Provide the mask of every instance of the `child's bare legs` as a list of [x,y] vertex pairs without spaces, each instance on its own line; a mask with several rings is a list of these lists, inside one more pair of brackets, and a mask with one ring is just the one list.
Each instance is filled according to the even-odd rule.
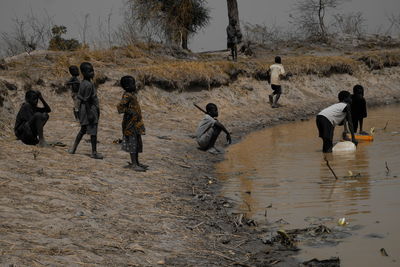
[[238,45],[234,44],[231,49],[231,53],[233,61],[237,61],[237,46]]
[[86,132],[86,126],[82,126],[76,137],[73,147],[67,151],[71,154],[75,154],[77,148],[81,140]]
[[41,113],[37,112],[39,113],[35,113],[33,117],[30,122],[32,126],[36,131],[38,135],[39,139],[39,141],[38,146],[43,147],[48,146],[47,142],[45,140],[43,132],[44,126],[47,122],[49,118],[49,115],[46,113]]
[[[82,126],[79,132],[76,137],[73,147],[68,151],[71,154],[75,154],[77,148],[84,135],[85,135],[87,131],[87,127],[86,126]],[[103,159],[103,157],[101,154],[97,153],[97,135],[91,135],[91,140],[92,152],[91,157],[95,159]]]
[[91,135],[91,139],[92,151],[91,158],[98,159],[103,159],[103,156],[99,153],[97,151],[97,135]]
[[281,93],[280,95],[279,93],[275,95],[275,101],[273,102],[273,106],[271,107],[278,107],[278,101],[281,95]]
[[131,163],[131,165],[129,167],[136,171],[143,172],[147,171],[146,170],[145,165],[140,164],[138,158],[138,153],[130,153]]
[[332,151],[333,146],[333,142],[332,139],[326,138],[322,138],[323,140],[323,153],[331,153]]

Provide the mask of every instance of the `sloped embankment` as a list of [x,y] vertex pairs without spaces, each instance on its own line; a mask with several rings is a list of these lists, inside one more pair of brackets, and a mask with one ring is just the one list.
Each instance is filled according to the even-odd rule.
[[[395,66],[398,50],[383,52],[368,52],[376,62],[382,61],[382,68],[369,68],[359,54],[344,57],[284,57],[284,65],[294,75],[283,83],[282,108],[272,110],[266,101],[270,89],[263,79],[264,72],[271,59],[247,60],[242,58],[237,64],[209,56],[185,55],[186,59],[149,54],[135,48],[124,50],[43,54],[8,62],[8,70],[0,71],[0,79],[16,85],[18,90],[4,91],[3,112],[5,107],[10,118],[4,138],[0,138],[0,264],[29,265],[61,265],[141,266],[168,265],[175,266],[240,265],[264,265],[280,262],[284,266],[296,264],[287,256],[294,252],[280,250],[261,243],[264,227],[258,227],[242,218],[240,224],[229,209],[235,204],[217,195],[219,182],[213,173],[212,165],[224,156],[216,157],[197,150],[193,134],[199,119],[203,116],[191,103],[195,102],[203,106],[209,102],[215,102],[220,108],[220,119],[232,132],[235,141],[251,130],[290,120],[305,118],[329,103],[336,101],[337,92],[359,83],[365,85],[368,103],[384,104],[396,101],[400,98],[400,68]],[[68,154],[66,147],[37,148],[23,145],[13,137],[11,129],[17,108],[23,100],[24,90],[30,88],[41,90],[53,109],[45,134],[49,141],[58,141],[71,145],[80,127],[73,120],[71,98],[61,84],[67,79],[67,65],[79,63],[84,60],[94,62],[101,106],[101,116],[99,128],[99,151],[105,155],[105,160],[97,161],[89,158],[90,146],[84,139],[75,155]],[[120,117],[115,108],[123,91],[117,86],[120,76],[134,73],[143,88],[139,92],[147,133],[144,137],[144,152],[140,159],[151,167],[147,173],[136,173],[123,168],[128,158],[113,141],[121,137]],[[392,62],[390,68],[383,62]],[[186,58],[197,56],[197,60]]]

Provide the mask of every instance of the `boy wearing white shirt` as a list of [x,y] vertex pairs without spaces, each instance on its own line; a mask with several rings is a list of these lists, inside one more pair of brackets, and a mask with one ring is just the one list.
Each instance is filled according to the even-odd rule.
[[[272,106],[272,108],[277,108],[278,106],[278,101],[282,93],[282,89],[280,81],[285,72],[283,65],[281,63],[281,57],[277,56],[275,58],[275,64],[271,65],[269,69],[270,75],[270,80],[271,88],[273,91],[273,93],[269,95],[269,101]],[[274,98],[275,95],[275,100]]]

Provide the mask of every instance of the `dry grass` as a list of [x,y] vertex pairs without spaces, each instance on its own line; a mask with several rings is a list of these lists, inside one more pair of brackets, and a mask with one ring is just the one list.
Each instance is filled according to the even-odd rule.
[[359,61],[363,62],[368,66],[370,70],[379,69],[381,69],[385,67],[392,67],[399,66],[400,64],[400,52],[399,48],[394,50],[372,51],[360,53],[356,54],[355,56]]
[[[78,65],[85,60],[93,63],[96,69],[104,73],[116,71],[133,74],[146,85],[154,85],[167,90],[185,90],[193,88],[201,88],[206,89],[228,84],[235,80],[238,75],[246,75],[262,80],[269,66],[274,62],[270,54],[264,58],[248,59],[240,59],[238,63],[225,60],[226,54],[215,55],[212,60],[202,53],[197,60],[193,60],[194,53],[186,59],[178,59],[171,56],[172,50],[154,45],[139,44],[134,46],[104,50],[92,50],[84,49],[73,52],[54,52],[44,55],[26,57],[9,65],[11,70],[18,70],[16,75],[20,77],[25,76],[31,76],[35,71],[40,70],[40,75],[48,75],[53,79],[68,79],[68,65]],[[317,75],[321,77],[327,77],[333,74],[347,74],[352,75],[367,66],[371,70],[400,65],[400,49],[383,51],[367,51],[355,54],[335,56],[283,56],[283,61],[286,71],[296,75]]]

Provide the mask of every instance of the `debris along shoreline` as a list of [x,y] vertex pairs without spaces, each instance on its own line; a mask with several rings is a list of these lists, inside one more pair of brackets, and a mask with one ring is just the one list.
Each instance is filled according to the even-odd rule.
[[[241,262],[237,260],[235,264],[242,266],[299,266],[301,263],[290,257],[296,254],[299,249],[295,243],[299,241],[308,243],[314,246],[337,244],[342,239],[350,236],[352,231],[357,230],[358,226],[350,227],[337,227],[329,228],[324,225],[324,219],[332,221],[334,218],[314,218],[314,221],[310,221],[310,226],[303,229],[280,230],[280,224],[286,224],[283,218],[281,222],[268,222],[266,217],[266,221],[260,223],[246,217],[246,212],[242,213],[236,213],[232,211],[236,204],[236,202],[218,195],[223,182],[217,180],[212,178],[216,171],[212,169],[206,169],[204,175],[205,179],[210,179],[208,184],[219,183],[213,187],[209,187],[211,195],[216,196],[213,200],[212,196],[208,201],[213,201],[216,206],[216,211],[221,216],[226,216],[223,223],[228,223],[231,228],[229,234],[233,237],[220,241],[224,244],[228,244],[232,242],[238,242],[243,249],[240,253],[236,253],[237,257],[247,259]],[[314,117],[315,110],[308,113],[299,113],[293,117],[293,111],[285,110],[279,121],[273,120],[266,121],[260,125],[259,123],[243,128],[239,127],[234,131],[241,133],[235,135],[237,142],[251,132],[295,120],[306,120]],[[340,257],[332,257],[328,259],[310,259],[302,263],[302,266],[340,266]],[[398,97],[394,96],[392,101],[385,101],[373,99],[369,99],[369,107],[377,107],[385,105],[396,104],[400,103]],[[223,160],[223,155],[210,157],[217,157],[213,164],[215,164]],[[328,105],[329,101],[322,103],[314,103],[317,105]],[[200,201],[207,202],[207,199],[203,199],[200,195]],[[195,194],[195,199],[199,196]],[[223,210],[222,214],[219,209]],[[229,258],[233,262],[233,258]]]
[[[49,142],[59,142],[68,145],[41,149],[24,145],[15,139],[11,129],[15,113],[23,100],[24,89],[4,89],[4,113],[8,114],[0,140],[0,205],[1,209],[0,240],[0,264],[29,266],[33,264],[54,265],[141,266],[167,265],[172,266],[255,266],[260,265],[297,266],[297,262],[290,257],[295,251],[284,246],[263,244],[270,227],[251,220],[242,214],[231,214],[234,203],[220,195],[221,183],[216,176],[214,164],[223,159],[223,155],[214,156],[198,150],[193,135],[196,125],[203,115],[192,105],[193,101],[203,108],[209,101],[217,104],[220,111],[220,119],[227,127],[236,143],[249,132],[288,121],[308,118],[329,103],[335,102],[338,91],[358,83],[365,84],[367,101],[370,105],[396,102],[400,97],[400,88],[396,88],[400,80],[400,67],[386,68],[354,74],[334,74],[329,77],[310,74],[298,75],[283,83],[282,107],[273,110],[267,103],[267,93],[271,92],[266,82],[242,75],[229,85],[210,90],[168,91],[149,85],[141,89],[138,96],[142,109],[147,132],[144,138],[144,152],[140,158],[151,167],[147,173],[131,172],[123,168],[128,158],[113,141],[121,136],[121,118],[114,109],[122,94],[122,89],[115,84],[129,70],[113,65],[115,69],[96,60],[94,65],[96,73],[105,73],[108,78],[101,83],[98,89],[102,114],[99,127],[99,151],[106,157],[101,161],[92,160],[87,155],[90,150],[89,144],[83,142],[76,155],[69,155],[66,149],[72,144],[79,125],[73,121],[72,102],[67,91],[54,89],[52,72],[34,64],[11,63],[9,70],[0,72],[0,79],[24,88],[28,74],[41,69],[41,83],[32,86],[42,91],[53,111],[44,132]],[[41,58],[47,62],[60,62],[51,56]],[[64,74],[66,66],[53,69]],[[221,134],[219,146],[223,143],[225,134]],[[71,59],[67,64],[78,64]]]

